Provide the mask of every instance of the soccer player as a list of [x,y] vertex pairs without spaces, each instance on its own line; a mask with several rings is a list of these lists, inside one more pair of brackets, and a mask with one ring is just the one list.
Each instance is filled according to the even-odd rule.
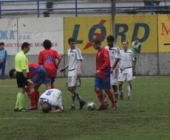
[[119,70],[117,65],[120,59],[120,51],[119,47],[114,44],[114,37],[111,35],[110,34],[107,38],[107,40],[108,46],[105,47],[109,52],[110,61],[111,73],[110,77],[111,83],[115,96],[116,100],[118,99],[118,78]]
[[51,77],[51,87],[54,88],[54,84],[57,73],[57,70],[61,60],[61,56],[59,54],[56,50],[51,49],[52,45],[51,41],[49,40],[44,40],[43,44],[44,50],[39,53],[38,62],[39,64],[44,66],[45,70],[46,68],[48,72],[48,76]]
[[[46,73],[47,73],[45,69],[42,65],[40,66],[39,64],[33,63],[29,63],[28,65],[29,69],[28,78],[27,82],[28,80],[26,91],[28,94],[29,99],[30,97],[30,104],[31,102],[29,109],[30,110],[37,110],[38,108],[39,91],[38,90],[41,84],[46,84],[47,89],[50,89],[51,87],[51,78],[47,78]],[[15,69],[11,69],[9,73],[9,75],[11,78],[15,78],[16,76],[16,71]]]
[[111,92],[110,87],[111,89],[110,80],[110,64],[109,53],[107,49],[102,47],[101,48],[101,43],[99,39],[94,39],[92,43],[93,43],[93,48],[97,50],[96,59],[96,68],[95,85],[95,91],[99,100],[101,104],[99,108],[99,110],[102,110],[107,109],[107,106],[104,100],[103,93],[102,95],[102,90],[104,90],[107,94],[112,104],[113,111],[114,110],[116,110],[117,106],[116,107],[116,102],[114,98],[114,94]]
[[46,90],[41,96],[40,95],[39,102],[42,108],[42,111],[45,113],[51,112],[54,113],[59,113],[63,112],[62,99],[62,92],[60,90],[56,89],[50,89]]
[[141,53],[141,50],[142,46],[140,42],[139,43],[139,39],[137,36],[134,41],[132,43],[131,51],[132,49],[134,56],[134,67],[133,74],[135,77],[136,73],[136,63],[140,53]]
[[128,49],[128,41],[123,41],[122,44],[123,46],[123,50],[120,51],[120,71],[118,80],[119,82],[119,83],[120,99],[123,100],[123,89],[122,91],[123,82],[126,81],[128,82],[128,87],[127,85],[128,93],[128,99],[131,100],[132,88],[133,73],[134,65],[134,59],[135,61],[134,56],[132,50]]
[[30,44],[26,42],[24,42],[21,47],[21,51],[18,52],[15,57],[15,65],[16,75],[16,79],[19,90],[18,94],[17,95],[16,104],[14,110],[15,111],[24,112],[27,110],[24,107],[24,100],[25,86],[27,86],[27,82],[28,74],[27,74],[29,71],[28,64],[28,60],[25,54],[29,52],[30,48]]
[[80,96],[77,92],[76,89],[79,85],[80,87],[81,82],[80,78],[82,71],[82,63],[83,59],[80,49],[78,49],[75,45],[75,40],[74,38],[70,38],[69,37],[68,42],[70,46],[70,49],[68,51],[68,63],[62,70],[61,68],[60,72],[66,71],[64,70],[68,69],[68,79],[67,83],[68,89],[72,94],[72,101],[71,110],[75,110],[75,104],[76,98],[79,102],[79,106],[80,105],[79,109],[82,109],[83,107],[86,103]]

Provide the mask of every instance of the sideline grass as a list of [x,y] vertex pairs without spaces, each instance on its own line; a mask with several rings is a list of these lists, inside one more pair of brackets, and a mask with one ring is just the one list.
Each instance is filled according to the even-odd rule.
[[[65,108],[65,112],[60,114],[43,114],[40,110],[24,113],[19,113],[13,112],[17,90],[15,80],[10,80],[0,81],[0,140],[47,140],[170,140],[170,134],[169,132],[170,128],[170,93],[169,87],[170,81],[170,77],[137,77],[133,83],[133,101],[127,101],[127,97],[126,93],[123,101],[119,101],[119,107],[117,111],[113,111],[109,109],[105,111],[88,111],[87,109],[71,111],[69,109],[71,101],[71,95],[67,90],[65,86],[65,79],[56,79],[56,84],[59,89],[63,91],[63,100]],[[93,78],[84,78],[82,81],[82,86],[78,90],[86,101],[93,101],[99,104],[99,103],[93,90]],[[39,91],[43,92],[45,88],[43,85]],[[25,106],[28,106],[28,100],[26,96]],[[125,83],[124,88],[125,92],[127,88]]]

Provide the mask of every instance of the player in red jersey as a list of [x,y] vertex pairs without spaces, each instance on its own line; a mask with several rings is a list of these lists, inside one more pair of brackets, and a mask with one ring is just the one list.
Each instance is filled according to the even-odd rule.
[[101,104],[101,107],[100,105],[99,110],[107,109],[107,106],[104,100],[103,93],[102,95],[102,90],[104,90],[107,94],[112,104],[112,107],[115,111],[116,109],[116,102],[114,96],[115,95],[111,92],[110,77],[110,62],[109,53],[107,49],[101,47],[101,43],[99,39],[95,39],[92,41],[94,49],[98,50],[97,51],[96,58],[96,68],[95,85],[95,91],[99,100]]
[[[51,78],[49,78],[47,77],[47,73],[44,67],[39,65],[40,64],[33,63],[29,63],[28,65],[29,69],[28,78],[27,82],[28,81],[26,90],[28,94],[28,96],[30,100],[30,105],[29,109],[32,110],[38,109],[37,108],[38,106],[39,92],[38,90],[41,84],[46,84],[47,89],[51,88]],[[10,70],[9,74],[11,78],[15,78],[16,76],[16,71],[17,70],[14,69]]]
[[[51,49],[52,45],[51,41],[49,40],[44,40],[43,44],[44,50],[39,53],[38,62],[39,64],[44,66],[44,68],[48,71],[48,75],[51,79],[51,87],[54,88],[54,84],[57,73],[58,65],[59,65],[61,60],[61,56],[59,54],[56,50]],[[56,61],[57,60],[59,61]]]

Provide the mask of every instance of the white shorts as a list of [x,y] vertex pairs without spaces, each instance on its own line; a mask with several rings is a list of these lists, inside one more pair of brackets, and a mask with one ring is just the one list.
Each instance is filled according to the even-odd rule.
[[124,81],[122,82],[127,81],[132,81],[133,80],[133,76],[132,72],[128,73],[119,73],[119,76],[118,81]]
[[74,76],[68,76],[67,87],[72,87],[77,86],[75,87],[80,86],[81,86],[81,81],[80,77]]
[[112,74],[110,74],[110,84],[113,85],[118,85],[118,79],[119,73],[119,69],[114,69]]

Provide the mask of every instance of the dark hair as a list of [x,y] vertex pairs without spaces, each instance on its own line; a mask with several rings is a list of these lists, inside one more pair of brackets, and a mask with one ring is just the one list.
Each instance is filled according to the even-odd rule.
[[46,49],[50,49],[52,46],[52,44],[50,40],[44,40],[43,45],[44,48]]
[[43,102],[41,106],[42,106],[42,111],[45,113],[47,113],[52,110],[52,109],[51,105],[47,102]]
[[68,39],[68,43],[70,44],[71,42],[75,42],[75,39],[71,37],[71,38]]
[[4,42],[0,42],[0,45],[5,45]]
[[114,42],[114,36],[110,35],[108,36],[107,37],[107,41],[111,41]]
[[128,44],[130,43],[126,40],[123,40],[122,43],[122,45],[124,41],[125,42]]
[[137,37],[135,37],[135,40],[139,40],[139,38]]
[[24,48],[27,48],[31,45],[27,42],[24,42],[21,47],[22,51]]
[[14,76],[14,72],[17,71],[15,69],[11,69],[9,72],[10,79],[11,78],[15,77]]
[[92,42],[94,42],[96,44],[101,44],[101,43],[100,39],[95,38]]

